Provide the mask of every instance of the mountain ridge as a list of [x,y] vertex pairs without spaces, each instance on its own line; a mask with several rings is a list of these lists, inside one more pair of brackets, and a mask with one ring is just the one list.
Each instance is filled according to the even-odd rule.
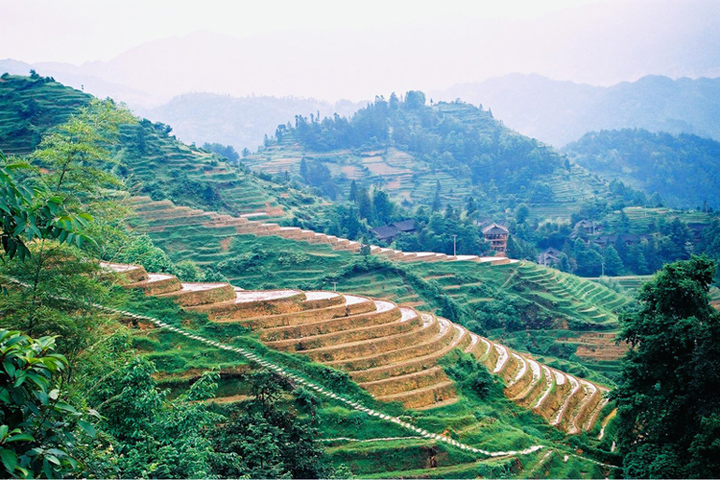
[[673,134],[690,133],[720,140],[720,128],[714,120],[720,113],[720,78],[671,78],[659,75],[647,75],[633,82],[623,82],[607,87],[595,86],[554,79],[535,74],[511,74],[506,76],[489,79],[483,82],[459,84],[446,90],[430,92],[433,98],[447,100],[459,98],[471,103],[479,103],[493,110],[494,114],[510,127],[520,132],[559,147],[576,140],[588,131],[623,128],[643,128],[653,131],[666,131]]

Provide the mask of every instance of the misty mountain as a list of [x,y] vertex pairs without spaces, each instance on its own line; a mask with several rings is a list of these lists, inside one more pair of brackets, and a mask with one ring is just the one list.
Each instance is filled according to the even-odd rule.
[[590,132],[577,141],[566,146],[564,152],[578,164],[608,179],[617,179],[651,194],[657,192],[669,206],[688,208],[702,207],[705,202],[712,208],[720,208],[720,142],[687,134],[675,136],[667,133],[654,133],[639,129],[624,129],[610,131]]
[[292,97],[280,98],[260,96],[244,97],[240,98],[206,93],[194,93],[175,97],[165,105],[141,112],[145,117],[171,125],[178,138],[189,143],[194,142],[200,145],[206,142],[232,145],[239,153],[244,147],[253,150],[263,144],[264,136],[273,134],[278,125],[290,122],[294,124],[296,115],[315,115],[319,112],[321,117],[327,116],[331,117],[335,112],[341,116],[349,116],[366,104],[347,101],[339,101],[334,104],[318,100]]
[[562,146],[583,136],[586,132],[605,129],[641,128],[653,131],[666,131],[674,134],[689,133],[720,140],[720,78],[680,78],[676,80],[660,76],[646,76],[634,82],[623,82],[610,87],[600,87],[550,79],[537,75],[512,74],[487,80],[483,82],[458,85],[446,90],[432,93],[436,99],[451,100],[457,98],[492,109],[495,116],[517,131],[557,146]]

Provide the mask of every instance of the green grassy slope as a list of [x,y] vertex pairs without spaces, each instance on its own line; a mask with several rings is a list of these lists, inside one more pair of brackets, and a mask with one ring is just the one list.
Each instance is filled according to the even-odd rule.
[[[461,442],[494,452],[511,450],[520,451],[535,445],[544,445],[543,449],[527,454],[511,454],[493,458],[473,454],[434,440],[415,436],[394,424],[377,417],[369,417],[338,402],[320,396],[316,420],[332,463],[346,466],[358,477],[451,478],[474,478],[478,476],[523,478],[532,477],[539,471],[543,475],[594,478],[609,474],[609,470],[594,463],[587,455],[573,456],[574,448],[565,444],[563,434],[538,416],[508,400],[497,387],[484,399],[460,385],[460,400],[454,404],[430,410],[404,411],[400,405],[377,402],[350,383],[339,381],[330,386],[337,392],[356,399],[364,405],[401,418],[431,432],[441,432]],[[188,387],[205,370],[219,367],[221,375],[214,408],[223,409],[230,403],[242,402],[250,390],[242,375],[250,366],[235,354],[206,346],[185,336],[142,325],[132,329],[135,348],[155,363],[158,369],[156,378],[161,386],[169,388],[174,396]],[[326,384],[330,369],[312,362],[303,356],[269,350],[242,328],[218,327],[201,314],[184,311],[169,300],[147,297],[136,291],[122,308],[158,318],[205,338],[244,347],[289,370],[302,372],[308,378]],[[591,458],[607,458],[608,442],[595,440],[595,435],[582,441]],[[284,400],[303,416],[304,410],[291,394]]]

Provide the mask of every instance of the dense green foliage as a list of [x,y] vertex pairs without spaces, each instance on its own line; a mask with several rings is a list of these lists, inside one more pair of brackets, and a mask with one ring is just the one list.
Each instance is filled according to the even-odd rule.
[[619,338],[632,346],[625,359],[619,384],[614,393],[620,419],[618,430],[618,444],[624,456],[625,475],[634,478],[717,478],[720,474],[718,435],[720,428],[720,401],[717,394],[720,388],[720,314],[709,305],[708,289],[716,270],[716,265],[705,257],[695,257],[665,266],[654,280],[643,285],[638,296],[639,304],[635,311],[621,318],[622,332]]
[[230,145],[224,145],[217,143],[207,143],[207,142],[202,145],[203,150],[209,151],[217,154],[223,158],[228,162],[238,164],[240,157],[236,150]]
[[31,168],[27,163],[9,163],[0,150],[0,239],[4,255],[11,260],[17,255],[21,259],[29,258],[30,252],[27,244],[33,240],[46,238],[55,239],[62,243],[66,241],[79,243],[85,238],[80,230],[91,217],[82,213],[75,217],[69,215],[61,197],[44,195],[47,191],[33,191],[13,178],[10,171]]
[[308,420],[303,421],[281,404],[281,395],[293,389],[284,379],[269,371],[259,371],[247,377],[251,387],[251,400],[232,406],[227,423],[213,432],[215,450],[230,454],[236,460],[220,467],[220,476],[227,478],[246,476],[253,478],[330,478],[333,474],[317,441],[319,433],[317,429],[316,408],[320,401],[310,390],[296,390],[296,401],[307,414]]
[[96,435],[87,415],[80,412],[66,402],[58,378],[68,366],[67,359],[54,352],[55,344],[53,337],[45,337],[35,340],[16,331],[0,330],[0,445],[0,474],[5,478],[11,477],[30,478],[53,478],[65,471],[76,471],[81,467],[82,443]]
[[445,365],[445,370],[451,378],[457,382],[460,387],[466,392],[475,395],[481,399],[485,399],[490,396],[499,397],[503,395],[501,388],[501,382],[489,372],[487,368],[473,356],[468,354],[458,352],[454,352],[443,360]]
[[637,128],[611,131],[589,132],[577,141],[566,146],[564,151],[577,163],[609,179],[618,179],[643,190],[648,194],[658,193],[668,204],[677,207],[711,207],[716,209],[720,207],[720,176],[718,168],[720,164],[720,142],[688,134],[676,136],[666,133],[653,133]]

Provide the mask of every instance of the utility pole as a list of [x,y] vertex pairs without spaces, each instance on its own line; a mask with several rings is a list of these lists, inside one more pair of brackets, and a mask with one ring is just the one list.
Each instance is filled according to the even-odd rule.
[[334,288],[334,290],[332,291],[336,292],[337,290],[337,282],[333,282]]
[[601,263],[602,271],[601,276],[605,276],[604,272],[605,264],[604,262]]
[[457,236],[455,233],[453,236],[453,256],[456,256],[456,240]]

